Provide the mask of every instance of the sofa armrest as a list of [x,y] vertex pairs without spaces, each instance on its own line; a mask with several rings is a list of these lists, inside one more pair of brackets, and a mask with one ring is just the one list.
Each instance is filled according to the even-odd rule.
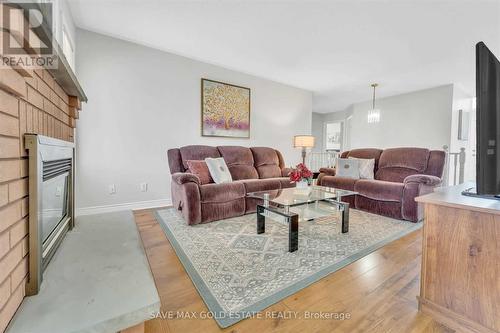
[[186,173],[178,172],[180,173],[176,173],[172,174],[172,180],[178,184],[181,185],[190,182],[197,183],[195,184],[200,185],[200,180],[198,176],[194,174],[190,173]]
[[336,174],[336,169],[334,168],[324,168],[324,167],[319,169],[319,172],[329,176],[335,176]]
[[424,218],[423,205],[415,201],[415,198],[433,192],[435,187],[441,184],[442,180],[438,177],[430,175],[420,174],[414,174],[406,177],[403,181],[404,185],[402,203],[402,215],[403,219],[415,222],[420,221]]
[[281,174],[282,177],[288,177],[291,172],[294,169],[286,167],[282,169]]
[[404,180],[404,185],[408,184],[413,183],[421,184],[429,186],[435,186],[440,185],[442,181],[441,178],[435,176],[422,174],[414,174],[416,175],[411,175],[406,177]]

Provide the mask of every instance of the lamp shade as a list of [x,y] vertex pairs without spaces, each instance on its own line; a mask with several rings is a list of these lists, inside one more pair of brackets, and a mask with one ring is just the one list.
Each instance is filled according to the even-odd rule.
[[298,136],[294,136],[294,147],[310,148],[314,147],[315,139],[315,137],[311,135],[296,135]]

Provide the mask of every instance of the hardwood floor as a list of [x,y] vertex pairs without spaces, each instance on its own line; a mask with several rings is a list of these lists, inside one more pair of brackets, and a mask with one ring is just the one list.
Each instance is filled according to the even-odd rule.
[[[226,329],[220,329],[214,319],[189,318],[153,319],[145,323],[145,333],[207,332],[334,332],[454,332],[426,315],[418,312],[416,296],[419,292],[419,280],[421,253],[421,231],[416,231],[387,245],[382,248],[273,305],[264,311],[263,318],[253,318],[244,320]],[[163,314],[175,316],[176,313],[207,313],[208,310],[188,276],[152,212],[148,210],[135,212],[135,219],[144,245],[161,301]],[[342,313],[351,317],[345,320],[325,319],[305,319],[306,313]],[[293,318],[281,318],[286,314]]]

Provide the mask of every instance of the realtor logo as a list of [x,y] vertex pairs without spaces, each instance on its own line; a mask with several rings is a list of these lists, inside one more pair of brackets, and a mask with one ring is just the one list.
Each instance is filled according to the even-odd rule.
[[52,3],[20,2],[4,2],[0,0],[1,21],[0,22],[1,31],[0,38],[2,65],[7,65],[11,67],[36,68],[57,68],[57,56],[54,54],[52,38]]

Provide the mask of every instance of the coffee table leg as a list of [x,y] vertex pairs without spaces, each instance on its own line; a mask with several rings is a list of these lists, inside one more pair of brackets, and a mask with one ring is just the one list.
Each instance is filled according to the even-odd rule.
[[264,211],[264,207],[259,205],[257,205],[257,234],[260,234],[265,232],[265,216],[263,215]]
[[342,211],[342,233],[347,233],[349,230],[349,203],[341,202],[340,203]]
[[298,214],[295,214],[288,217],[289,231],[289,252],[293,252],[297,250],[298,248],[298,218],[299,218]]

